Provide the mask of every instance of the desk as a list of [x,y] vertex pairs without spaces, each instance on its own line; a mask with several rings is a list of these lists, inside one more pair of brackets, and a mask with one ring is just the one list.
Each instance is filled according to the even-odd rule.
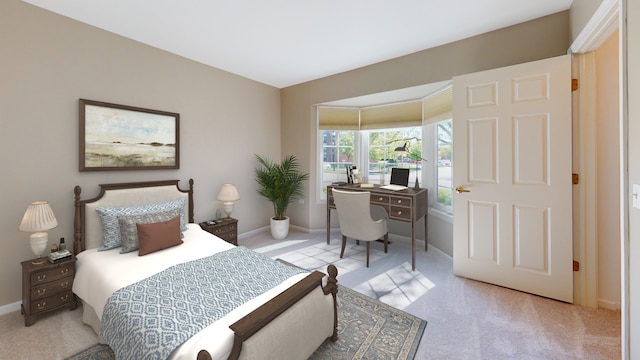
[[335,205],[333,199],[331,189],[336,188],[340,190],[355,191],[367,191],[371,193],[370,201],[371,205],[376,205],[382,207],[389,214],[389,219],[404,222],[411,223],[412,270],[415,270],[415,225],[418,220],[424,217],[425,251],[427,251],[427,196],[428,192],[426,188],[415,189],[411,187],[405,190],[395,191],[381,189],[380,185],[376,185],[372,188],[362,188],[358,185],[351,185],[327,186],[327,244],[330,243],[330,218],[331,209],[335,209]]

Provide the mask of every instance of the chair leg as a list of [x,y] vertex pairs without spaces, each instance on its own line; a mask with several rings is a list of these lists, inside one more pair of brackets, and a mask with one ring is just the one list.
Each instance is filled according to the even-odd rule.
[[347,240],[346,236],[342,235],[342,240],[341,249],[340,258],[343,258],[343,255],[345,250],[346,244],[346,240]]
[[370,241],[367,241],[366,244],[366,266],[368,269],[369,265],[369,255],[370,245]]
[[387,232],[384,236],[384,252],[387,253],[388,251],[388,234]]

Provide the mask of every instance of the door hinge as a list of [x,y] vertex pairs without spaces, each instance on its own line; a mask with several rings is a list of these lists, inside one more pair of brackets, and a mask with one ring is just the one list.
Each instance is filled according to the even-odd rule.
[[579,267],[579,262],[574,260],[573,263],[573,271],[575,272],[579,271],[580,265]]
[[572,184],[579,184],[579,175],[575,173],[573,173],[572,176]]
[[571,82],[571,90],[573,91],[577,91],[579,87],[579,83],[578,79],[572,79]]

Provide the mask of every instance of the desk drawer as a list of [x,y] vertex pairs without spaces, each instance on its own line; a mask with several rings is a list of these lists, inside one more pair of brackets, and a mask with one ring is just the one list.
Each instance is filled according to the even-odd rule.
[[375,204],[388,205],[389,203],[389,196],[385,195],[381,195],[372,193],[370,199],[370,203]]
[[405,197],[391,196],[389,200],[390,205],[395,206],[411,207],[411,198]]
[[411,208],[399,206],[393,206],[393,204],[390,208],[389,217],[393,219],[403,220],[406,221],[410,221],[411,219]]

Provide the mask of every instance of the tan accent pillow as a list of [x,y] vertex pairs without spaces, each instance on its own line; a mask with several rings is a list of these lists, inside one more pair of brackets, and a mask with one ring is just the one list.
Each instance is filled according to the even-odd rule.
[[136,224],[139,242],[139,256],[141,256],[157,251],[182,244],[183,242],[180,237],[180,221],[179,217],[177,217],[167,221],[147,224]]

